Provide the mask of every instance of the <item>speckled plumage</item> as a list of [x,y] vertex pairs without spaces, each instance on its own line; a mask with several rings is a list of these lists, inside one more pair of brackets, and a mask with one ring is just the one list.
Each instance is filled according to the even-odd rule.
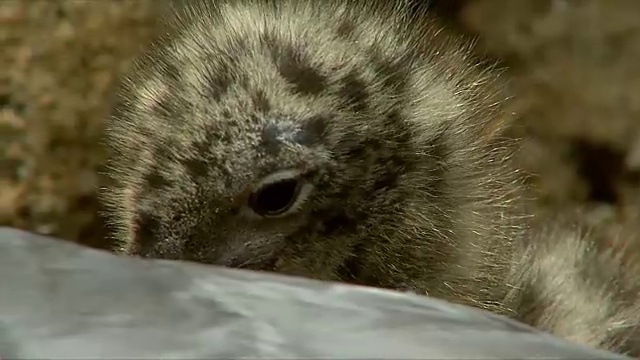
[[[370,1],[253,0],[235,1],[200,1],[180,3],[165,35],[142,57],[124,80],[107,135],[114,155],[110,163],[113,184],[104,195],[121,252],[132,255],[176,259],[247,268],[417,292],[509,315],[553,331],[559,328],[531,309],[541,310],[544,316],[556,316],[539,295],[565,285],[537,276],[533,269],[551,257],[537,258],[550,249],[532,241],[520,198],[519,173],[508,163],[513,143],[499,139],[503,123],[499,110],[500,96],[494,84],[495,74],[474,63],[466,43],[448,35],[422,12],[411,12],[407,6]],[[293,169],[311,190],[295,211],[283,217],[261,218],[247,210],[247,200],[261,180],[279,170]],[[566,247],[553,247],[552,254],[575,254],[585,243],[563,235],[545,238],[561,239]],[[583,336],[576,340],[603,347],[609,343]],[[556,291],[560,303],[576,295]],[[590,330],[596,338],[608,331],[597,327]],[[558,322],[575,314],[557,312]],[[603,267],[620,265],[614,260]]]

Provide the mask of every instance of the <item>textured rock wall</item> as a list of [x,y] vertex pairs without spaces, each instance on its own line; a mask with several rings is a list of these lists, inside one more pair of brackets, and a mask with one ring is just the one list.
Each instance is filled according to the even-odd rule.
[[97,214],[96,188],[99,184],[97,175],[104,153],[99,145],[102,121],[109,109],[110,95],[118,73],[128,66],[129,61],[152,36],[155,16],[153,0],[94,1],[90,0],[2,0],[0,4],[0,134],[0,224],[32,230],[100,246],[104,233],[103,225]]
[[469,0],[454,13],[464,29],[480,37],[480,46],[488,54],[503,61],[508,66],[517,99],[514,106],[519,118],[520,134],[526,136],[520,159],[525,169],[540,176],[532,182],[540,192],[543,203],[556,207],[578,204],[605,205],[622,212],[628,218],[638,219],[637,208],[640,203],[638,184],[640,169],[640,69],[637,64],[640,57],[640,1],[632,0]]

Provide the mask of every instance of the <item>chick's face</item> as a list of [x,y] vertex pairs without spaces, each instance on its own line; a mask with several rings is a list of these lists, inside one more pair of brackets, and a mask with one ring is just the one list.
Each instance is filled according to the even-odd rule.
[[227,40],[217,45],[171,43],[157,45],[158,56],[152,54],[138,62],[123,90],[111,124],[111,144],[117,154],[113,160],[116,185],[113,192],[126,253],[147,257],[181,259],[227,266],[267,270],[332,279],[357,245],[365,240],[369,220],[379,212],[392,212],[402,201],[402,183],[416,165],[416,152],[412,143],[412,131],[406,120],[401,99],[408,90],[408,64],[386,59],[377,49],[360,49],[340,43],[328,49],[313,45],[313,41],[290,44],[290,35],[279,39],[274,32]]
[[[131,215],[128,220],[130,237],[127,253],[146,257],[175,259],[328,278],[334,277],[336,269],[350,256],[352,248],[358,241],[358,226],[374,204],[361,195],[368,193],[380,198],[400,175],[400,170],[394,163],[397,153],[388,148],[396,143],[397,137],[385,139],[385,118],[341,109],[339,98],[329,92],[306,100],[295,94],[268,97],[258,90],[239,86],[228,90],[226,99],[176,95],[155,114],[127,110],[119,114],[138,126],[127,130],[136,132],[147,149],[128,160],[137,164],[128,170],[137,173],[135,186],[124,184],[133,198]],[[148,124],[146,132],[140,124]]]
[[140,199],[141,209],[136,235],[136,253],[144,256],[180,258],[235,267],[272,268],[277,255],[287,245],[287,238],[295,234],[302,240],[305,228],[321,225],[312,223],[309,219],[320,219],[318,212],[330,212],[329,199],[331,191],[326,189],[331,179],[341,171],[333,163],[331,151],[316,141],[326,129],[320,118],[298,120],[252,116],[239,121],[218,121],[216,135],[204,135],[204,142],[194,142],[191,146],[199,148],[171,154],[177,168],[173,175],[167,174],[167,188],[154,189],[148,184],[149,193]]

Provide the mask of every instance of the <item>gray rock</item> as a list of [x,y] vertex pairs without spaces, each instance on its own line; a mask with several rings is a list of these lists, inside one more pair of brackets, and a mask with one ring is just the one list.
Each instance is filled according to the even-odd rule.
[[153,261],[121,257],[54,239],[7,228],[0,228],[0,358],[84,358],[199,358],[319,358],[363,359],[367,358],[440,359],[626,359],[620,356],[571,344],[510,320],[473,309],[419,296],[376,289],[320,282],[278,275],[167,261]]

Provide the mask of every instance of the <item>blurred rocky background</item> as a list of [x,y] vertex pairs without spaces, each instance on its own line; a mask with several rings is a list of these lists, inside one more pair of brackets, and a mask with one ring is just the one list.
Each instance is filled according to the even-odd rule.
[[[510,108],[518,121],[513,134],[526,137],[517,159],[526,172],[534,174],[530,181],[542,209],[559,210],[583,205],[592,210],[594,216],[637,225],[640,200],[640,0],[432,0],[433,9],[456,30],[478,37],[478,55],[498,60],[506,67],[511,87],[517,95]],[[153,36],[160,5],[164,0],[1,0],[0,5],[0,187],[0,224],[50,234],[96,247],[106,247],[105,230],[96,196],[103,151],[100,145],[103,119],[108,113],[112,90],[119,73],[127,69],[131,60]]]

